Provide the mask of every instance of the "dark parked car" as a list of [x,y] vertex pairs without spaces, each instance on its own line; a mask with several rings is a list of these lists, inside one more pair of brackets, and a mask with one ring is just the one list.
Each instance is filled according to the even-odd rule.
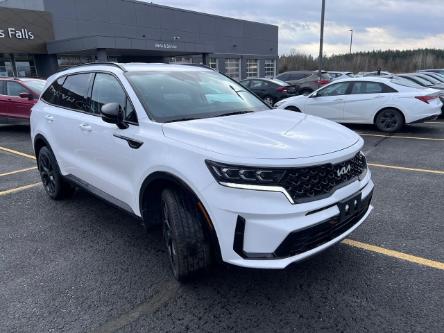
[[0,78],[0,123],[14,123],[29,122],[30,115],[32,106],[36,103],[45,84],[45,80],[26,78]]
[[300,94],[307,95],[316,90],[322,86],[327,84],[331,82],[331,78],[329,74],[324,71],[321,73],[321,77],[319,77],[318,71],[290,71],[279,74],[276,78],[286,82],[292,85],[298,85],[300,88]]
[[271,106],[278,101],[282,99],[296,95],[299,93],[299,86],[295,85],[291,85],[283,81],[276,79],[253,78],[242,80],[240,83],[245,87],[252,91],[261,98],[268,104]]

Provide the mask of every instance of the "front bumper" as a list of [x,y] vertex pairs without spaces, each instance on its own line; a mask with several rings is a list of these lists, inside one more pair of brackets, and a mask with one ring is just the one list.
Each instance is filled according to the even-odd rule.
[[[282,193],[246,190],[229,188],[216,184],[207,189],[207,207],[217,234],[223,260],[234,265],[253,268],[268,268],[275,269],[284,268],[294,262],[302,260],[327,248],[343,239],[360,225],[365,220],[372,210],[370,203],[374,185],[371,179],[371,174],[369,170],[362,181],[357,180],[337,190],[328,198],[301,204],[291,204]],[[361,210],[348,219],[338,221],[340,202],[359,193],[362,202]],[[213,206],[208,202],[216,202]]]

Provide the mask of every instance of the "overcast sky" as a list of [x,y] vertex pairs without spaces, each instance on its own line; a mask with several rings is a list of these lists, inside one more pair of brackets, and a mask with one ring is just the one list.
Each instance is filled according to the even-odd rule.
[[[350,35],[349,28],[354,30],[353,51],[389,49],[444,48],[444,0],[326,0],[325,35],[324,52],[329,55],[348,52]],[[293,50],[300,53],[317,55],[319,51],[319,35],[321,0],[158,0],[153,2],[165,5],[220,15],[274,24],[279,26],[279,54],[289,53]]]

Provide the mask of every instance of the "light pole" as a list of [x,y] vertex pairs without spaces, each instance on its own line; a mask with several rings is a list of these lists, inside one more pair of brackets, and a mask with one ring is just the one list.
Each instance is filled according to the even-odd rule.
[[353,35],[353,29],[348,30],[351,32],[350,39],[350,48],[349,52],[351,55],[352,51]]
[[319,59],[319,79],[321,79],[321,75],[323,64],[323,45],[324,27],[325,7],[325,0],[322,0],[321,20],[320,35],[320,40]]

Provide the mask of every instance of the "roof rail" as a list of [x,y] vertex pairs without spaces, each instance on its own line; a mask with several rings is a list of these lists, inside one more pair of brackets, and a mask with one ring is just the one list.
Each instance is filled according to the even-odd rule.
[[121,65],[121,64],[113,62],[90,62],[92,63],[87,63],[79,64],[72,66],[66,69],[68,69],[83,66],[103,65],[106,65],[118,67],[120,69],[124,72],[127,72],[126,68]]

